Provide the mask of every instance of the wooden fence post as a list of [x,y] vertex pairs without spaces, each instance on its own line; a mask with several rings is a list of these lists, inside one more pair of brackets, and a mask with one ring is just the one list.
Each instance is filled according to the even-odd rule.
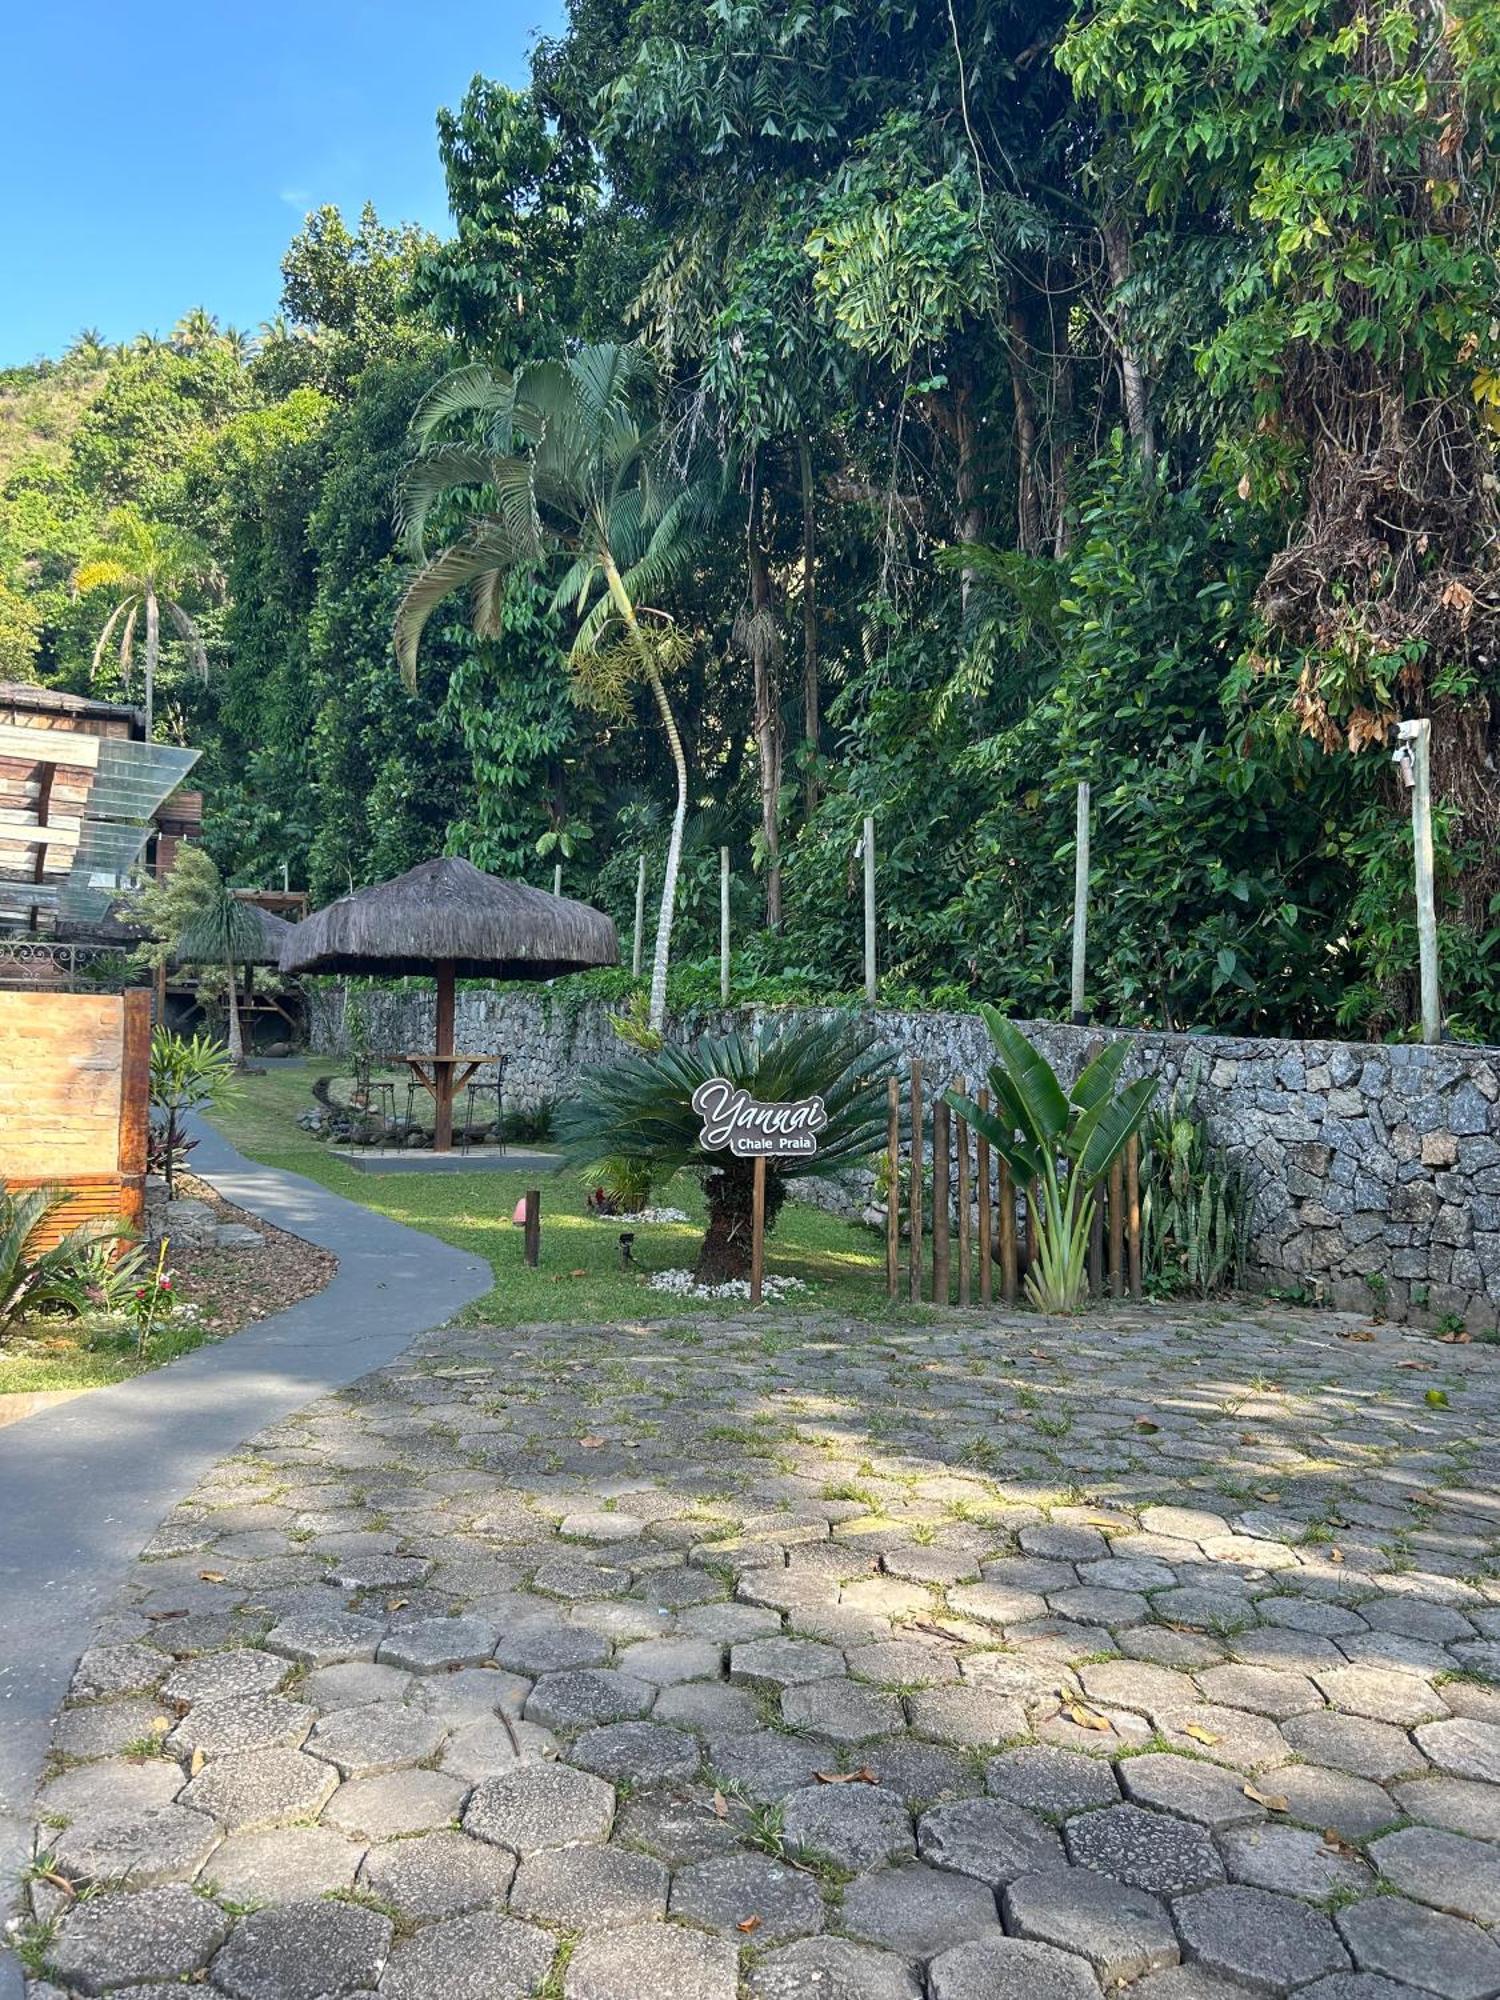
[[1093,1185],[1093,1209],[1088,1252],[1088,1289],[1092,1297],[1101,1297],[1104,1287],[1104,1243],[1105,1217],[1103,1196],[1105,1183],[1101,1180]]
[[[989,1143],[982,1133],[976,1133],[976,1182],[978,1217],[979,1299],[982,1306],[989,1306],[992,1301],[992,1247]],[[988,1091],[981,1088],[976,1101],[981,1111],[988,1110]]]
[[[963,1116],[955,1116],[954,1126],[957,1167],[956,1195],[957,1199],[958,1305],[967,1307],[971,1301],[971,1253],[969,1127]],[[966,1080],[963,1086],[964,1095],[969,1094]]]
[[888,1139],[887,1160],[888,1182],[886,1209],[886,1273],[888,1297],[894,1300],[898,1296],[901,1217],[900,1160],[900,1087],[897,1077],[888,1078]]
[[933,1138],[932,1255],[932,1299],[945,1305],[949,1303],[950,1273],[950,1154],[949,1108],[942,1097],[934,1098],[932,1117]]
[[1123,1160],[1118,1157],[1110,1168],[1108,1221],[1109,1235],[1109,1288],[1112,1298],[1122,1298],[1125,1290],[1123,1191],[1124,1173]]
[[541,1196],[539,1190],[528,1189],[524,1196],[523,1229],[524,1233],[523,1246],[524,1262],[531,1267],[539,1265]]
[[1125,1167],[1129,1269],[1129,1288],[1131,1299],[1140,1300],[1143,1296],[1141,1214],[1139,1175],[1139,1135],[1133,1135],[1127,1143],[1125,1155]]
[[909,1296],[914,1303],[920,1299],[922,1286],[923,1180],[923,1130],[922,1067],[919,1059],[913,1059],[911,1066],[911,1141],[909,1179]]
[[1016,1191],[1009,1166],[1003,1159],[999,1168],[999,1215],[1003,1300],[1008,1305],[1016,1303],[1018,1291],[1018,1261]]

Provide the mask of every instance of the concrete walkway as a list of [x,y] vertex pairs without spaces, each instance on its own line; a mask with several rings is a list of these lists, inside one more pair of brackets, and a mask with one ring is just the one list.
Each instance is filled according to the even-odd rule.
[[[233,1203],[336,1254],[340,1267],[328,1288],[259,1324],[152,1373],[78,1398],[0,1432],[0,1878],[7,1899],[28,1847],[32,1801],[54,1716],[102,1609],[164,1515],[215,1463],[277,1418],[393,1359],[417,1333],[441,1324],[491,1286],[489,1265],[346,1200],[302,1177],[256,1165],[202,1125],[192,1167]],[[0,1953],[0,1996],[7,1992],[5,1955]]]

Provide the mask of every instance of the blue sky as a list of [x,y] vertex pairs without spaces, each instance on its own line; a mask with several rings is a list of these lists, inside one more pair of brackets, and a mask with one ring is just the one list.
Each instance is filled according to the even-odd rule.
[[533,37],[561,26],[559,0],[134,0],[59,0],[10,9],[0,72],[0,230],[8,282],[0,289],[0,367],[58,352],[86,324],[117,342],[143,329],[165,334],[185,311],[201,303],[225,322],[252,329],[277,309],[280,257],[307,209],[331,201],[353,214],[370,198],[385,221],[414,220],[441,230],[447,214],[433,122],[439,105],[455,105],[475,72],[521,85]]

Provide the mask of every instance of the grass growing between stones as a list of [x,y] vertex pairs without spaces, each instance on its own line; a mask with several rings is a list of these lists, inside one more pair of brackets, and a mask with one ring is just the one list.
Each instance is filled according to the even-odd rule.
[[[734,1314],[745,1310],[744,1300],[698,1301],[653,1293],[644,1282],[648,1272],[693,1266],[703,1229],[701,1197],[695,1181],[684,1175],[652,1193],[655,1205],[682,1208],[692,1219],[688,1223],[627,1225],[587,1213],[585,1185],[576,1174],[514,1174],[499,1170],[380,1174],[362,1172],[296,1125],[297,1116],[311,1105],[312,1080],[338,1065],[310,1063],[249,1076],[213,1121],[239,1150],[268,1166],[305,1175],[332,1191],[488,1260],[495,1275],[495,1288],[460,1315],[462,1323],[488,1325]],[[847,1314],[913,1317],[913,1308],[893,1308],[884,1295],[884,1244],[875,1236],[796,1199],[788,1202],[767,1244],[767,1274],[801,1279],[812,1289],[795,1303]],[[540,1185],[542,1200],[541,1265],[533,1271],[523,1263],[522,1231],[509,1219],[528,1184]],[[633,1227],[636,1274],[620,1269],[619,1235],[623,1225]]]

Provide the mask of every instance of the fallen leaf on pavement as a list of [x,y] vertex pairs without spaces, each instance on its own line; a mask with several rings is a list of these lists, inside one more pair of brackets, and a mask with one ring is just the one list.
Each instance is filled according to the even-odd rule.
[[748,1934],[752,1933],[760,1927],[762,1920],[758,1915],[753,1915],[738,1922],[736,1928],[739,1932]]
[[1283,1795],[1267,1793],[1259,1789],[1252,1783],[1246,1782],[1242,1789],[1245,1796],[1271,1812],[1285,1812],[1288,1808],[1288,1798]]
[[196,1777],[203,1770],[206,1760],[204,1749],[200,1747],[193,1751],[190,1763],[190,1777]]
[[1078,1727],[1106,1733],[1111,1733],[1112,1725],[1106,1717],[1086,1708],[1082,1704],[1076,1703],[1065,1704],[1063,1713]]
[[200,1580],[216,1584],[225,1582],[226,1578],[224,1573],[214,1570],[204,1570],[199,1573]]
[[833,1785],[841,1785],[856,1783],[878,1784],[878,1774],[867,1765],[850,1772],[833,1772],[815,1771],[814,1776],[818,1783]]
[[600,1436],[592,1435],[586,1435],[577,1439],[580,1447],[586,1449],[598,1449],[605,1445],[606,1439]]
[[713,1809],[716,1817],[720,1819],[726,1819],[728,1815],[728,1805],[722,1791],[716,1790],[713,1796]]
[[1218,1734],[1197,1723],[1190,1723],[1184,1726],[1182,1733],[1196,1741],[1208,1745],[1216,1744],[1221,1740]]

